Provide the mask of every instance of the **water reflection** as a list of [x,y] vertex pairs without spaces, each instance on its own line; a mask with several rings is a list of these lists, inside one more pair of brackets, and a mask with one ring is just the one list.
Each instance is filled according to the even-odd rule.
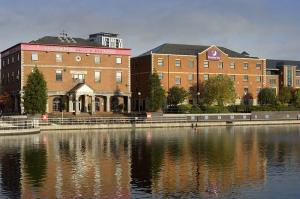
[[[291,177],[300,177],[300,142],[299,126],[271,127],[233,127],[188,129],[149,129],[132,131],[128,130],[46,132],[37,135],[14,137],[0,137],[0,161],[1,177],[0,198],[6,197],[13,198],[135,198],[172,197],[195,198],[217,197],[222,198],[243,197],[243,198],[283,196],[284,192],[273,194],[278,190],[274,187],[278,176],[286,176],[286,183],[291,183],[295,186],[300,185],[298,181]],[[289,186],[289,194],[299,194],[298,189]]]

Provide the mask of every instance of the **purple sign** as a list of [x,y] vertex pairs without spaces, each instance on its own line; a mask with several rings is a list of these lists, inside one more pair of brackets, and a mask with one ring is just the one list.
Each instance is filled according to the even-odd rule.
[[208,50],[207,53],[207,59],[210,60],[218,60],[216,61],[220,60],[221,53],[220,52],[220,51],[212,49],[210,50]]

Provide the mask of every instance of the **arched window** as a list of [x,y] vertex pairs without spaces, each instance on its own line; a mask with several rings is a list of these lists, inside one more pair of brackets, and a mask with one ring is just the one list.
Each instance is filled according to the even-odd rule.
[[62,102],[61,98],[57,97],[53,99],[53,110],[54,112],[58,112],[62,111]]
[[98,111],[99,113],[100,109],[100,100],[97,96],[95,99],[95,111]]

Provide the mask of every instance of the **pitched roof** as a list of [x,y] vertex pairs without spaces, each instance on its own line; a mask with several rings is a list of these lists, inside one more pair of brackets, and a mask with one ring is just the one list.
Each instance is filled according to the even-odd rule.
[[86,39],[80,38],[62,37],[48,36],[47,36],[40,38],[40,39],[29,42],[29,43],[36,44],[47,44],[58,45],[75,46],[87,46],[102,47],[106,47],[101,45],[90,41]]
[[267,69],[277,69],[285,65],[287,65],[296,66],[297,70],[300,70],[300,61],[288,60],[281,60],[267,59],[266,61],[266,65]]
[[[212,46],[200,45],[195,45],[177,44],[173,44],[165,43],[139,56],[142,56],[147,55],[152,53],[165,54],[169,54],[188,55],[196,55],[204,51],[210,47]],[[229,55],[229,57],[248,58],[250,58],[247,56],[229,49],[222,47],[217,46],[220,50]],[[256,57],[250,57],[251,58],[258,58]]]

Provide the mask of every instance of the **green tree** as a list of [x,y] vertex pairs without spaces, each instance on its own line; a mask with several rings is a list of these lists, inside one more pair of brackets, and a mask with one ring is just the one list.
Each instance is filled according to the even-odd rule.
[[235,90],[234,83],[229,76],[225,75],[218,75],[210,78],[205,82],[204,87],[203,95],[204,101],[206,104],[211,105],[212,103],[216,103],[220,106],[224,106],[225,103],[229,103],[234,102],[236,95]]
[[165,95],[165,91],[161,85],[161,83],[159,77],[157,73],[153,73],[150,77],[150,97],[149,110],[152,111],[157,111],[161,108],[162,108],[165,102],[166,97]]
[[176,86],[173,86],[173,87],[169,89],[169,91],[168,100],[169,104],[173,105],[177,105],[183,102],[184,102],[184,100],[188,97],[188,93],[184,88]]
[[28,76],[28,78],[27,82],[24,88],[24,97],[23,95],[24,102],[24,106],[25,110],[28,114],[32,114],[45,113],[46,109],[47,99],[47,85],[43,75],[35,66],[32,73]]
[[261,89],[258,95],[258,103],[262,105],[275,104],[276,104],[276,94],[274,89],[268,88],[265,88]]
[[282,104],[286,104],[291,102],[292,97],[292,93],[293,89],[290,87],[282,87],[280,90],[278,98],[279,98],[279,100]]
[[298,89],[293,92],[292,102],[295,106],[300,107],[300,89]]

